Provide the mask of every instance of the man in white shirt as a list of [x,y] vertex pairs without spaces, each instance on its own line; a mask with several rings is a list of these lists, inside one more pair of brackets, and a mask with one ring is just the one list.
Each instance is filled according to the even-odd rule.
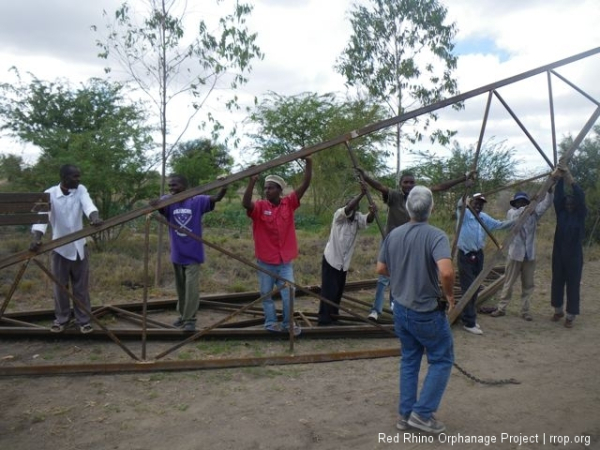
[[[75,301],[73,307],[76,322],[82,333],[89,333],[93,331],[87,311],[91,311],[91,304],[89,294],[89,262],[86,245],[86,239],[83,238],[54,249],[51,255],[51,266],[54,277],[60,282],[61,286],[54,284],[55,320],[50,331],[57,333],[62,332],[71,320],[71,306],[67,289],[71,286],[73,296],[85,306],[85,311]],[[60,167],[60,184],[44,191],[50,194],[50,203],[49,222],[52,227],[52,239],[54,240],[83,229],[82,214],[86,215],[92,225],[97,226],[103,222],[85,186],[80,184],[81,174],[79,168],[69,163]],[[36,252],[41,245],[41,240],[47,228],[47,224],[37,224],[32,227],[33,238],[29,249]]]
[[[359,213],[358,209],[361,199],[366,193],[366,188],[362,185],[362,192],[348,201],[344,207],[338,209],[334,214],[329,239],[326,245],[322,261],[322,273],[321,296],[339,306],[346,282],[346,276],[355,246],[358,230],[366,228],[367,224],[373,222],[375,215],[375,205],[370,205],[368,214]],[[333,316],[339,315],[339,310],[336,306],[320,301],[318,317],[318,324],[322,326],[335,324]]]

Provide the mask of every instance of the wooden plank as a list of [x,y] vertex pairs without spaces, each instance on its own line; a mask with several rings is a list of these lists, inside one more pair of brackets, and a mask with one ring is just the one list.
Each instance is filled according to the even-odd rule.
[[32,193],[0,193],[0,203],[17,203],[24,202],[35,203],[39,202],[44,203],[49,203],[50,199],[49,193],[39,192]]
[[29,202],[11,203],[4,203],[0,201],[0,214],[21,213],[27,213],[48,212],[50,209],[50,204],[37,202],[33,203]]
[[49,216],[46,214],[37,214],[31,213],[29,214],[16,214],[12,215],[0,214],[0,226],[19,225],[44,224],[48,223]]

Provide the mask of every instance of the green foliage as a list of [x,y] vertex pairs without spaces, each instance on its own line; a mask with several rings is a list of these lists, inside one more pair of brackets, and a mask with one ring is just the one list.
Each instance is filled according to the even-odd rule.
[[[454,47],[453,40],[456,33],[456,24],[445,25],[447,10],[436,0],[369,0],[366,5],[354,4],[350,14],[353,33],[336,66],[337,71],[345,77],[348,85],[366,90],[369,96],[386,105],[392,115],[400,115],[408,109],[436,102],[442,99],[448,94],[457,94],[457,82],[451,75],[457,64],[457,58],[452,52]],[[421,141],[423,131],[428,129],[431,121],[437,119],[436,114],[431,114],[422,121],[420,130],[405,136],[400,134],[401,124],[397,128],[398,174],[400,169],[400,147],[402,138],[407,138],[410,142]],[[446,144],[456,132],[436,130],[430,133],[430,140]]]
[[98,79],[92,79],[75,89],[65,82],[46,82],[33,77],[29,83],[6,84],[0,85],[0,116],[4,121],[2,129],[22,141],[37,146],[42,152],[37,162],[30,167],[24,167],[22,158],[12,155],[3,157],[1,162],[2,170],[10,183],[10,188],[19,191],[39,191],[59,182],[59,166],[69,163],[79,166],[82,171],[82,179],[99,209],[102,217],[106,218],[128,210],[140,199],[149,198],[156,188],[157,176],[150,171],[151,162],[145,154],[151,142],[150,130],[145,124],[145,114],[140,104],[131,102],[123,97],[123,86]]
[[[251,136],[256,143],[259,162],[263,163],[306,147],[335,138],[354,129],[358,129],[383,118],[383,109],[363,100],[339,101],[332,92],[322,95],[314,93],[305,93],[294,96],[282,96],[271,92],[256,108],[249,118],[258,126],[258,131]],[[358,193],[359,189],[350,157],[345,146],[339,146],[321,151],[313,156],[313,177],[310,190],[314,215],[320,215],[330,207],[338,205],[348,193]],[[384,162],[389,153],[381,148],[389,136],[383,132],[368,135],[352,141],[351,145],[360,166],[373,173],[378,173],[385,167]],[[302,164],[298,163],[278,167],[272,171],[284,177],[291,186],[300,182],[304,168]]]
[[[459,177],[472,170],[476,153],[475,145],[464,149],[455,141],[449,157],[438,157],[435,153],[428,151],[420,151],[412,152],[418,157],[417,162],[410,170],[420,182],[430,186],[436,185]],[[481,192],[485,193],[504,186],[513,180],[516,164],[514,157],[515,149],[506,147],[505,141],[497,142],[489,140],[482,145],[477,166],[477,178],[474,185],[470,189],[470,193]],[[451,217],[454,213],[457,196],[446,193],[437,193],[436,198],[436,210],[440,210],[439,206],[443,205],[443,209]],[[464,185],[455,188],[455,192],[464,193]]]
[[[598,222],[600,215],[600,209],[596,205],[600,205],[600,126],[597,125],[593,128],[591,136],[583,140],[575,152],[569,163],[569,168],[573,176],[575,181],[586,192],[586,202],[589,212],[586,221],[586,233],[593,242],[600,242],[600,229]],[[561,154],[570,149],[573,143],[573,136],[568,136],[560,142],[559,147]]]
[[196,139],[196,140],[179,143],[170,159],[170,165],[173,172],[186,177],[190,186],[196,186],[205,184],[215,180],[221,174],[229,172],[233,165],[233,159],[229,154],[224,146],[213,144],[209,139]]

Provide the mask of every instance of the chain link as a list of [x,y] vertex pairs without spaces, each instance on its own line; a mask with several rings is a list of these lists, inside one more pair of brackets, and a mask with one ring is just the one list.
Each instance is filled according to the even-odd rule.
[[468,378],[477,383],[487,385],[496,385],[517,384],[521,384],[521,382],[513,378],[506,379],[492,380],[483,380],[470,373],[456,363],[453,363],[454,367],[460,372]]

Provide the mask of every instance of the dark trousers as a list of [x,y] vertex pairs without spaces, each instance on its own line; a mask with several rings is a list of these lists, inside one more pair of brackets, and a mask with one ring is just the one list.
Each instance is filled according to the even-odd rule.
[[[59,254],[55,252],[51,252],[51,266],[53,275],[59,282],[63,289],[55,284],[53,288],[55,304],[55,322],[58,324],[66,324],[71,318],[71,301],[67,292],[71,286],[72,295],[78,299],[88,311],[91,310],[91,305],[89,293],[89,261],[88,252],[86,247],[84,260],[78,257],[76,261],[72,261],[63,257]],[[88,313],[75,302],[73,302],[73,307],[75,319],[78,325],[83,325],[89,323],[90,319]]]
[[[323,256],[322,261],[322,271],[321,296],[333,302],[337,305],[340,304],[346,281],[347,272],[345,271],[336,269],[329,264]],[[339,315],[339,309],[335,306],[327,304],[321,300],[319,308],[318,321],[321,324],[331,323],[333,320],[332,315]]]
[[[482,250],[466,253],[459,251],[458,265],[459,271],[459,277],[462,294],[464,294],[483,269],[484,259],[484,255]],[[476,302],[479,289],[478,289],[471,298],[461,313],[461,319],[465,326],[470,328],[476,326]]]
[[576,315],[580,314],[580,284],[582,275],[583,261],[583,255],[581,247],[575,247],[567,249],[553,248],[552,261],[551,300],[551,305],[556,308],[563,308],[565,288],[566,286],[566,310],[567,314]]

